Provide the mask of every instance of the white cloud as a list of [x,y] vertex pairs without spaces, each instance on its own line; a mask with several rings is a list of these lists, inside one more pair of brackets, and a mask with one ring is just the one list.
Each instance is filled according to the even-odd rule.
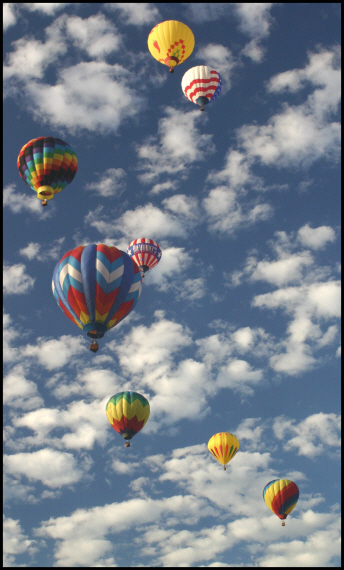
[[276,261],[258,261],[251,275],[250,279],[254,281],[258,280],[262,280],[273,284],[279,286],[285,285],[291,282],[299,282],[303,275],[303,271],[304,267],[308,267],[314,263],[314,260],[312,256],[307,250],[298,254],[286,256],[283,258]]
[[341,416],[333,413],[327,414],[321,412],[310,416],[296,425],[295,420],[290,420],[282,416],[275,419],[273,426],[275,436],[279,439],[285,441],[284,448],[287,451],[298,450],[298,455],[302,455],[311,458],[324,454],[329,451],[329,447],[340,447]]
[[87,129],[91,131],[99,131],[103,133],[115,132],[124,120],[128,120],[139,112],[142,104],[142,98],[129,86],[132,79],[130,72],[117,64],[111,65],[101,61],[93,61],[89,62],[83,62],[70,67],[61,69],[56,85],[47,85],[32,81],[26,87],[26,96],[30,103],[32,112],[42,120],[56,126],[62,126],[71,131],[78,129]]
[[38,254],[41,249],[41,243],[30,242],[26,247],[19,250],[19,254],[23,256],[28,258],[29,260],[36,259],[40,261],[46,261],[52,259],[56,260],[60,258],[61,247],[65,240],[65,238],[64,237],[54,240],[50,243],[48,249],[47,247],[42,254]]
[[143,26],[150,23],[155,23],[161,18],[159,11],[157,7],[150,3],[110,3],[105,5],[108,10],[119,11],[122,18],[122,22],[127,25]]
[[[159,243],[161,239],[168,237],[186,237],[190,228],[194,226],[198,221],[193,215],[192,209],[186,215],[182,212],[173,213],[161,209],[148,202],[143,206],[139,206],[133,210],[128,210],[121,216],[115,219],[107,212],[105,216],[101,215],[103,208],[99,207],[95,210],[91,210],[85,218],[85,223],[95,227],[99,232],[108,237],[120,233],[125,236],[128,243],[141,236],[148,236]],[[174,207],[175,202],[173,197],[168,202],[163,201],[166,210]],[[184,204],[186,209],[188,200],[184,200]],[[190,204],[193,200],[189,200]]]
[[121,168],[109,168],[99,176],[99,181],[97,182],[87,183],[85,187],[87,191],[88,190],[94,190],[96,194],[106,198],[113,197],[118,197],[123,191],[125,186],[125,182],[126,172]]
[[262,61],[266,51],[263,47],[258,44],[257,40],[253,39],[241,50],[241,53],[245,56],[249,58],[255,63],[259,63]]
[[3,398],[4,404],[16,408],[22,408],[28,410],[37,408],[43,405],[43,400],[38,391],[36,383],[26,378],[26,373],[23,365],[17,365],[4,377],[3,384]]
[[[164,110],[166,116],[159,120],[158,132],[157,136],[151,138],[141,145],[137,145],[137,152],[140,162],[139,169],[144,172],[139,177],[142,182],[149,183],[154,181],[163,174],[174,175],[180,174],[185,178],[187,173],[187,169],[193,162],[200,161],[205,157],[205,151],[208,155],[215,150],[212,140],[212,135],[203,134],[196,128],[196,123],[202,120],[205,121],[203,114],[198,111],[183,112],[168,106]],[[197,139],[197,145],[194,143]]]
[[150,191],[149,194],[153,194],[151,195],[157,194],[166,190],[174,190],[177,186],[177,182],[175,181],[165,181],[167,182],[159,183],[155,184]]
[[76,16],[70,17],[66,20],[66,28],[68,35],[72,38],[74,43],[77,47],[86,51],[90,57],[98,58],[102,58],[115,51],[120,48],[120,37],[115,26],[111,21],[107,20],[103,14],[100,13],[85,19]]
[[47,209],[42,208],[41,202],[33,192],[29,195],[23,192],[17,193],[15,192],[16,184],[9,184],[4,188],[3,193],[3,208],[7,207],[10,208],[11,212],[16,214],[21,213],[26,211],[37,214],[41,217],[49,217],[49,212],[42,212]]
[[4,295],[17,294],[25,294],[30,292],[34,287],[35,279],[25,273],[26,267],[24,264],[16,264],[11,266],[7,265],[3,265],[3,289]]
[[226,366],[222,367],[216,379],[216,383],[219,388],[229,388],[236,392],[248,395],[252,395],[254,392],[250,385],[250,384],[257,385],[263,378],[263,370],[253,370],[251,366],[247,361],[236,359],[231,359]]
[[239,228],[248,226],[260,221],[267,220],[272,214],[272,207],[267,203],[256,204],[254,201],[245,200],[234,190],[225,186],[220,186],[213,189],[209,192],[208,197],[204,198],[202,204],[207,216],[208,228],[211,233],[222,233],[231,234]]
[[15,4],[11,3],[4,3],[3,6],[3,31],[5,32],[9,27],[13,26],[16,22],[17,21],[15,8]]
[[65,7],[70,5],[70,3],[27,3],[22,6],[31,11],[38,11],[45,15],[49,16],[53,16],[57,12],[65,8]]
[[18,453],[11,455],[4,455],[4,469],[6,473],[17,478],[24,476],[30,481],[38,481],[51,488],[60,487],[78,482],[81,478],[83,474],[82,470],[79,468],[75,459],[71,454],[50,449],[45,448],[35,452],[29,453]]
[[15,520],[4,515],[3,516],[3,567],[20,566],[15,559],[16,556],[27,552],[31,555],[35,553],[37,549],[34,545],[36,541],[27,539],[29,538],[24,533],[19,520]]
[[73,357],[86,351],[86,347],[83,338],[79,336],[75,337],[68,335],[62,335],[59,339],[45,340],[41,338],[37,338],[35,345],[27,345],[22,348],[21,351],[22,356],[32,358],[36,361],[38,360],[41,365],[48,370],[52,370],[63,367],[68,364],[75,364]]
[[38,256],[37,255],[41,247],[42,246],[38,243],[30,242],[26,247],[19,250],[19,254],[23,256],[29,258],[27,259],[31,260]]
[[158,265],[153,268],[154,269],[145,275],[144,287],[152,285],[156,285],[163,291],[169,291],[173,280],[174,281],[180,276],[184,274],[185,270],[189,267],[192,262],[190,254],[185,251],[185,248],[169,247],[163,247],[162,249],[163,253]]
[[310,224],[306,224],[298,230],[297,236],[300,243],[305,246],[317,250],[322,249],[326,246],[328,242],[334,242],[336,238],[335,232],[331,227],[327,226],[321,226],[316,228],[312,228],[308,225]]
[[234,3],[232,6],[240,22],[239,27],[244,34],[257,39],[263,38],[269,35],[270,28],[272,21],[270,13],[273,3],[256,3],[252,4],[242,3]]

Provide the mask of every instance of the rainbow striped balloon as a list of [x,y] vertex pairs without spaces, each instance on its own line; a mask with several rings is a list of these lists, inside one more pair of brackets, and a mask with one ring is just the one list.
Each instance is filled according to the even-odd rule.
[[[131,391],[125,391],[116,394],[109,399],[106,406],[106,413],[108,420],[111,425],[125,440],[129,440],[144,427],[149,418],[150,412],[150,408],[148,400],[139,393]],[[130,447],[129,442],[126,447]]]
[[221,432],[211,437],[208,443],[208,449],[217,460],[224,466],[224,470],[226,469],[225,465],[234,457],[237,452],[239,448],[239,442],[237,438],[232,434],[225,432]]
[[204,110],[204,105],[217,99],[222,89],[222,80],[220,74],[215,70],[206,66],[197,66],[188,70],[183,76],[181,86],[186,97],[195,104],[201,105],[201,110]]
[[57,264],[54,270],[52,282],[52,290],[57,303],[69,319],[86,332],[88,336],[95,339],[103,337],[104,333],[124,319],[135,306],[140,296],[142,288],[141,274],[137,266],[126,253],[114,247],[101,244],[91,244],[86,246],[80,246],[66,253]]
[[[294,509],[299,497],[299,489],[295,483],[286,479],[272,480],[266,485],[263,491],[263,497],[265,502],[272,512],[278,516],[282,520],[286,519],[287,515]],[[284,521],[281,526],[285,526]]]
[[33,139],[23,146],[18,156],[17,163],[19,174],[26,184],[37,193],[37,197],[41,200],[49,200],[53,198],[55,194],[64,189],[74,178],[77,171],[78,165],[77,157],[69,144],[58,138],[50,137],[37,137],[39,138]]
[[147,238],[138,238],[130,243],[127,250],[127,254],[133,259],[138,266],[142,274],[142,280],[144,277],[144,273],[148,270],[152,269],[157,265],[161,258],[162,254],[159,244],[151,239]]

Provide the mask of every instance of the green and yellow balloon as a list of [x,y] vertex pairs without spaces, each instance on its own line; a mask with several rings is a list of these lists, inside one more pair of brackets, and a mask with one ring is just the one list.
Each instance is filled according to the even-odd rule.
[[130,447],[129,440],[141,430],[149,419],[150,411],[149,401],[139,393],[131,391],[124,391],[116,394],[109,399],[106,406],[106,414],[110,424],[127,442],[125,447]]

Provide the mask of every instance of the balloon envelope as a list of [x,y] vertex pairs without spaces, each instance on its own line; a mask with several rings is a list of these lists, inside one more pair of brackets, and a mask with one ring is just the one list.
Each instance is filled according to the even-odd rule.
[[222,87],[222,80],[220,74],[215,70],[207,66],[197,66],[188,70],[183,76],[181,85],[184,93],[187,98],[194,103],[203,106],[208,103],[214,101],[220,94]]
[[239,442],[237,438],[232,434],[225,432],[221,432],[211,437],[208,443],[208,449],[217,460],[224,466],[234,457],[237,452],[239,448]]
[[77,157],[69,144],[58,138],[50,137],[39,137],[30,141],[22,147],[17,160],[17,164],[20,175],[26,184],[30,187],[37,193],[37,197],[42,200],[49,200],[53,198],[55,194],[59,192],[63,189],[74,179],[78,166]]
[[124,439],[128,440],[141,430],[148,420],[150,413],[150,408],[148,400],[139,393],[131,391],[125,391],[116,394],[109,399],[106,406],[106,414],[110,424]]
[[190,28],[186,25],[178,21],[170,20],[159,23],[152,29],[148,37],[148,48],[152,56],[158,61],[168,66],[173,69],[177,65],[183,63],[191,54],[193,50],[195,42],[194,36]]
[[141,274],[138,267],[126,253],[112,246],[107,246],[103,244],[91,244],[86,246],[80,246],[66,253],[55,267],[52,282],[52,290],[58,305],[71,320],[92,338],[101,338],[107,330],[117,325],[122,319],[126,317],[135,306],[140,296],[142,288]]
[[144,277],[144,273],[148,270],[152,269],[157,265],[161,258],[162,254],[159,244],[151,239],[147,238],[138,238],[130,243],[127,250],[127,253],[131,258],[138,266],[142,273],[142,277]]
[[286,518],[289,513],[294,509],[299,497],[299,489],[295,483],[286,479],[272,480],[266,485],[263,491],[263,497],[267,505],[271,510],[275,514],[282,520]]

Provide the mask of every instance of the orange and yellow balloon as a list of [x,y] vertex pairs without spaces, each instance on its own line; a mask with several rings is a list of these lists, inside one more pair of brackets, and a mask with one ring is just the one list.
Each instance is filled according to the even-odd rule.
[[221,432],[211,437],[208,443],[208,449],[212,454],[223,466],[225,471],[226,469],[225,465],[234,457],[237,452],[239,448],[239,442],[237,438],[232,434],[225,432]]
[[152,29],[148,37],[148,48],[151,54],[156,60],[165,65],[169,66],[169,72],[174,73],[174,67],[184,62],[191,54],[194,48],[195,42],[194,36],[190,28],[186,25],[178,21],[170,20],[159,23]]
[[266,504],[271,510],[275,514],[282,520],[281,526],[286,526],[284,521],[290,512],[294,509],[299,497],[299,489],[295,483],[286,479],[272,480],[266,485],[263,491],[263,497]]

